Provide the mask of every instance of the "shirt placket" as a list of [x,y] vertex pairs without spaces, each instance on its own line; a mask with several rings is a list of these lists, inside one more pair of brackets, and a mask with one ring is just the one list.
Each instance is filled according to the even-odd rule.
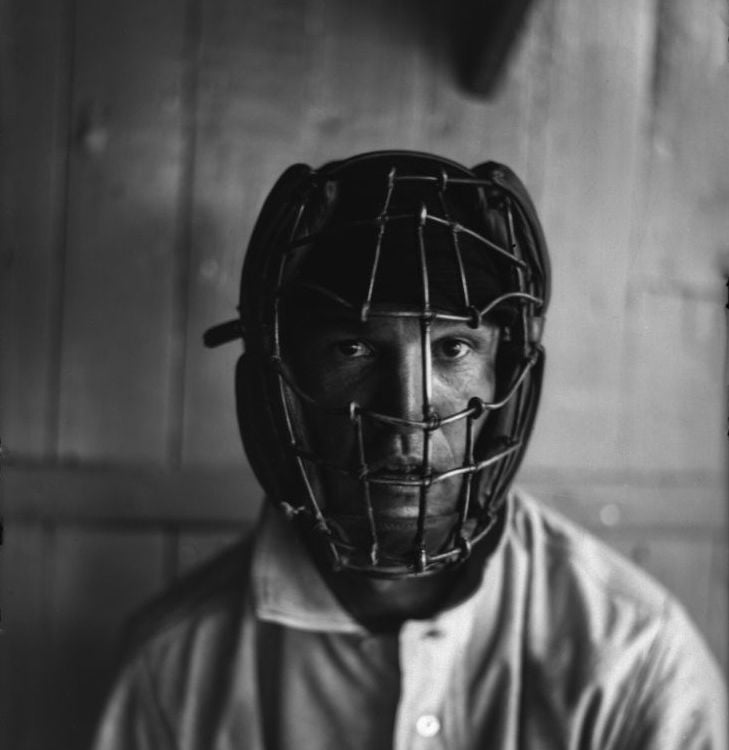
[[394,744],[395,750],[452,750],[462,746],[463,717],[458,716],[463,708],[462,681],[457,677],[462,666],[465,643],[468,636],[466,630],[468,618],[445,617],[439,621],[414,621],[405,623],[401,630],[400,645],[401,694],[396,719]]

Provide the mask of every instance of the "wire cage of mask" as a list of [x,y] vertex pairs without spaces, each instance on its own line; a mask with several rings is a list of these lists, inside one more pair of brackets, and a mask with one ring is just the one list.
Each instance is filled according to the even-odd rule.
[[[247,370],[256,370],[256,377],[244,377],[242,434],[251,462],[270,497],[324,549],[333,567],[393,578],[425,575],[464,561],[493,528],[511,480],[524,452],[538,401],[545,352],[540,343],[549,290],[546,246],[533,206],[519,180],[504,166],[491,161],[471,170],[440,158],[406,152],[379,152],[332,164],[315,171],[301,164],[289,169],[269,197],[251,242],[241,285],[240,325],[246,345]],[[375,411],[353,400],[333,406],[316,400],[298,381],[286,355],[283,308],[303,257],[327,238],[338,237],[342,253],[347,253],[346,237],[371,235],[373,239],[362,299],[345,299],[323,284],[309,284],[312,290],[365,324],[372,319],[413,319],[419,327],[422,405],[419,420]],[[435,321],[455,322],[476,328],[505,311],[500,328],[496,394],[493,401],[471,396],[454,413],[442,414],[433,409],[431,332]],[[396,229],[410,235],[416,259],[418,306],[378,305],[375,300],[388,234]],[[402,477],[383,476],[369,464],[363,433],[367,424],[422,433],[422,452],[417,469]],[[382,547],[371,495],[378,484],[418,492],[418,511],[409,548],[395,555]],[[360,167],[375,162],[381,185],[381,203],[337,224],[311,218],[326,191],[338,181],[357,181]],[[306,427],[305,411],[311,409],[348,418],[357,454],[347,465],[332,463],[320,454]],[[352,540],[331,514],[322,476],[325,472],[347,475],[357,484],[365,536]],[[437,225],[448,239],[438,251],[449,255],[456,270],[459,301],[448,309],[432,304],[428,230]],[[465,237],[507,269],[507,288],[478,303],[469,280],[469,267],[461,246]],[[453,523],[445,540],[434,550],[426,543],[429,497],[435,486],[462,477]],[[448,194],[453,191],[474,191],[478,203],[499,214],[505,233],[500,242],[455,215]],[[435,471],[430,458],[433,434],[461,421],[465,426],[462,463]],[[260,427],[261,417],[250,418],[261,398],[267,401],[266,420],[279,450],[278,465],[254,446],[250,425]],[[425,191],[437,196],[437,201],[412,202],[404,211],[397,203],[398,190],[416,198]],[[483,419],[486,423],[478,434],[477,423]]]

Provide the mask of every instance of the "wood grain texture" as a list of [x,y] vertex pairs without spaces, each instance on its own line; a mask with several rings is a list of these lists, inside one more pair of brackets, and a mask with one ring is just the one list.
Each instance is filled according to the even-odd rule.
[[676,0],[663,0],[659,5],[655,66],[652,87],[650,127],[643,155],[646,173],[642,198],[642,211],[633,270],[635,286],[659,279],[672,281],[678,289],[700,290],[713,287],[717,276],[729,270],[729,213],[726,208],[729,198],[729,87],[727,83],[727,9],[718,0],[697,0],[689,4]]
[[726,450],[726,405],[724,348],[727,335],[722,280],[717,278],[712,295],[698,296],[678,293],[669,286],[637,288],[631,295],[628,313],[632,322],[626,350],[630,363],[624,382],[622,462],[633,470],[720,471],[725,464]]
[[726,26],[716,2],[705,0],[690,4],[667,0],[660,5],[650,124],[643,158],[645,175],[640,194],[641,214],[637,217],[627,312],[632,323],[626,335],[625,400],[623,420],[627,461],[635,466],[681,470],[699,467],[718,470],[726,464],[726,402],[724,353],[726,345],[725,279],[729,263],[729,213],[726,206],[729,195],[729,88],[726,76],[727,43]]
[[553,0],[538,3],[528,16],[524,29],[515,44],[503,83],[493,95],[486,98],[469,96],[454,84],[452,58],[458,52],[452,49],[453,40],[438,37],[432,43],[439,52],[438,56],[427,55],[420,76],[421,101],[418,116],[420,123],[418,147],[453,158],[470,166],[490,160],[507,163],[520,175],[539,206],[541,198],[545,154],[544,149],[545,128],[551,87],[551,73],[557,5]]
[[2,9],[3,32],[0,38],[2,97],[0,112],[2,191],[0,195],[0,436],[8,452],[40,459],[54,456],[56,445],[56,427],[58,348],[57,336],[60,305],[60,278],[63,268],[63,216],[66,182],[67,101],[70,58],[68,27],[68,3],[51,0],[29,0],[25,2],[4,2]]
[[622,391],[621,359],[626,322],[624,310],[632,228],[635,189],[641,178],[639,167],[646,119],[648,115],[653,52],[654,3],[643,0],[603,3],[598,0],[562,0],[558,1],[548,113],[544,123],[546,144],[545,179],[541,208],[544,227],[551,248],[553,275],[553,303],[549,311],[545,345],[548,353],[545,394],[529,458],[530,466],[599,469],[620,466],[619,420]]
[[236,347],[205,353],[199,343],[203,329],[234,314],[244,249],[262,200],[283,168],[299,160],[317,166],[327,161],[378,148],[404,148],[435,151],[473,164],[494,157],[527,168],[527,178],[538,185],[542,171],[539,152],[528,145],[545,108],[545,61],[550,42],[552,2],[533,16],[517,52],[507,88],[491,102],[476,101],[454,90],[453,73],[447,62],[447,43],[440,28],[442,9],[424,21],[410,3],[362,3],[327,0],[315,3],[275,3],[249,9],[228,1],[204,7],[198,99],[200,112],[196,151],[194,216],[190,295],[183,459],[187,464],[241,462],[234,412],[232,378]]
[[226,0],[202,5],[197,101],[198,113],[194,171],[195,186],[192,204],[190,280],[189,284],[184,435],[181,455],[186,463],[244,463],[236,425],[233,394],[233,367],[239,349],[234,345],[207,353],[201,346],[202,332],[209,326],[235,315],[243,250],[265,194],[281,171],[302,156],[297,145],[303,133],[311,61],[317,47],[315,25],[310,24],[310,3],[270,2],[242,3]]
[[240,469],[226,469],[173,472],[158,469],[101,467],[81,469],[31,467],[26,470],[9,467],[3,470],[5,493],[4,513],[9,520],[27,523],[74,523],[133,525],[199,525],[225,523],[232,525],[255,520],[263,496],[262,491],[250,473]]
[[67,264],[65,273],[60,423],[60,452],[64,457],[163,462],[167,458],[173,354],[180,342],[175,340],[173,308],[178,269],[176,242],[182,154],[181,92],[184,7],[173,0],[131,3],[120,0],[81,0],[76,5],[73,113],[74,140],[68,198]]
[[418,148],[423,139],[427,119],[423,117],[422,105],[427,94],[426,81],[422,76],[430,51],[425,46],[433,19],[425,8],[420,14],[407,0],[378,0],[365,4],[350,0],[336,2],[328,1],[320,5],[316,18],[319,32],[310,100],[307,109],[304,146],[314,164],[347,157],[359,152],[391,148]]

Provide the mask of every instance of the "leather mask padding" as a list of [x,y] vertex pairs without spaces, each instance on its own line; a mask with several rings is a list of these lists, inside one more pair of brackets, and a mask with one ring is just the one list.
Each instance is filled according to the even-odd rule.
[[[536,416],[541,390],[545,357],[541,346],[527,340],[529,332],[522,331],[521,320],[514,319],[508,330],[508,341],[501,342],[496,363],[496,400],[503,398],[510,390],[528,355],[537,354],[537,360],[513,398],[501,408],[490,413],[474,452],[477,459],[483,459],[490,453],[516,440],[521,440],[521,449],[491,469],[487,469],[475,477],[473,493],[477,509],[493,503],[500,504],[523,458]],[[512,199],[515,239],[528,263],[530,292],[543,300],[542,308],[533,312],[543,317],[549,300],[550,284],[549,261],[542,229],[534,206],[523,184],[508,167],[494,162],[487,162],[474,168],[474,173],[495,183]]]
[[[321,191],[313,196],[312,206],[307,212],[308,230],[316,236],[313,245],[303,256],[287,285],[310,285],[327,289],[359,310],[367,296],[379,228],[374,222],[385,206],[391,161],[382,159],[365,164],[355,164],[356,176],[349,177],[347,165],[332,175]],[[424,302],[421,262],[417,237],[417,219],[423,206],[430,215],[457,222],[503,246],[506,235],[502,214],[488,206],[484,192],[472,186],[450,185],[445,193],[445,207],[436,183],[395,182],[386,212],[389,218],[384,228],[371,303],[390,304],[419,309]],[[461,278],[450,229],[434,221],[426,221],[423,231],[431,308],[463,312],[465,308]],[[481,306],[511,286],[512,280],[508,264],[467,233],[459,233],[458,242],[466,272],[466,280],[471,304]],[[397,175],[430,174],[437,179],[443,167],[429,160],[412,156],[398,161]]]
[[249,245],[241,278],[239,311],[247,350],[237,363],[235,377],[236,409],[239,428],[244,448],[257,479],[274,502],[302,500],[302,488],[296,461],[288,448],[290,441],[281,396],[278,376],[272,366],[271,357],[274,348],[272,312],[276,278],[281,256],[275,249],[283,247],[288,240],[296,214],[296,208],[304,198],[311,181],[311,168],[300,164],[291,167],[281,176],[267,198],[256,223]]

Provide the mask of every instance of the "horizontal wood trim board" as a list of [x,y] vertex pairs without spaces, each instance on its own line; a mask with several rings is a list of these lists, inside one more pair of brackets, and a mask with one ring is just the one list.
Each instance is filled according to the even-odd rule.
[[[226,468],[172,471],[124,467],[97,468],[8,466],[3,468],[0,482],[5,520],[18,523],[82,523],[187,524],[250,523],[257,515],[263,493],[250,471]],[[611,481],[602,476],[593,479],[588,475],[557,475],[526,472],[522,477],[521,486],[583,525],[594,528],[637,527],[721,530],[727,526],[726,487],[721,477],[686,477],[670,481],[642,476],[618,477]]]

